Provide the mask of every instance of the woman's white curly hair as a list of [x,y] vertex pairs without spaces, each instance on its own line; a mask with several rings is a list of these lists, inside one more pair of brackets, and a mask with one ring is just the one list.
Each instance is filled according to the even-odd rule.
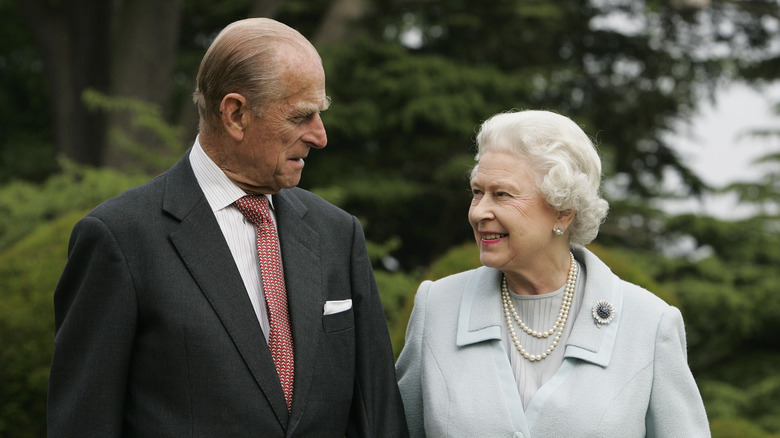
[[471,178],[475,175],[481,156],[490,151],[509,151],[525,161],[535,170],[537,189],[549,205],[559,211],[573,210],[576,215],[568,230],[570,242],[574,244],[586,245],[595,239],[608,211],[608,202],[600,196],[601,162],[594,144],[578,125],[565,116],[547,111],[527,110],[501,113],[490,118],[481,125],[476,139],[478,151],[475,157],[477,164],[472,171]]

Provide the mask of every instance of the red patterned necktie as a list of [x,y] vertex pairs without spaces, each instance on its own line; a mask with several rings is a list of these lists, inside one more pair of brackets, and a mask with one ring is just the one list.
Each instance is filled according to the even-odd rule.
[[279,245],[277,233],[269,213],[268,200],[266,196],[247,195],[237,200],[236,205],[245,217],[256,226],[257,232],[256,240],[261,271],[261,275],[270,323],[269,346],[285,397],[288,410],[290,410],[293,395],[294,373],[294,350],[289,319],[285,282],[281,266]]

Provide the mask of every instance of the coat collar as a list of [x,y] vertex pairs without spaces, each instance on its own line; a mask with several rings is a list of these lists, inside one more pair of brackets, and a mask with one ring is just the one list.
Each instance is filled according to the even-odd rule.
[[[582,247],[573,246],[572,250],[577,260],[584,266],[586,273],[586,281],[582,306],[576,317],[571,333],[566,344],[565,356],[584,360],[606,368],[610,361],[622,311],[622,294],[620,288],[620,281],[603,262],[590,251]],[[500,291],[501,272],[493,268],[482,267],[475,270],[468,280],[462,297],[457,329],[456,342],[459,347],[489,340],[501,340],[504,321],[500,311],[502,305]],[[607,300],[614,306],[616,315],[610,324],[600,327],[596,325],[591,312],[594,304],[600,300]]]

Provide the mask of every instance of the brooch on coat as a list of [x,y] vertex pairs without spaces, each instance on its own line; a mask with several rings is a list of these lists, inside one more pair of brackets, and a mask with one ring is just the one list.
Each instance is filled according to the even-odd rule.
[[612,304],[605,300],[599,300],[593,305],[592,310],[592,314],[596,324],[599,328],[603,325],[607,325],[611,322],[615,315],[615,310]]

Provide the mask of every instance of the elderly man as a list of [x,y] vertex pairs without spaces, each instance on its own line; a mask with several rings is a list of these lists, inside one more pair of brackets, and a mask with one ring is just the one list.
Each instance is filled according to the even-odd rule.
[[75,226],[69,248],[69,260],[55,292],[56,337],[49,392],[48,435],[66,437],[108,436],[175,437],[407,436],[407,431],[393,367],[393,356],[382,307],[366,250],[363,231],[356,218],[297,187],[309,150],[325,148],[328,139],[319,113],[329,106],[321,60],[314,47],[298,32],[274,20],[258,18],[233,22],[218,35],[201,62],[195,95],[200,115],[200,131],[194,145],[178,164],[155,179],[102,204]]

